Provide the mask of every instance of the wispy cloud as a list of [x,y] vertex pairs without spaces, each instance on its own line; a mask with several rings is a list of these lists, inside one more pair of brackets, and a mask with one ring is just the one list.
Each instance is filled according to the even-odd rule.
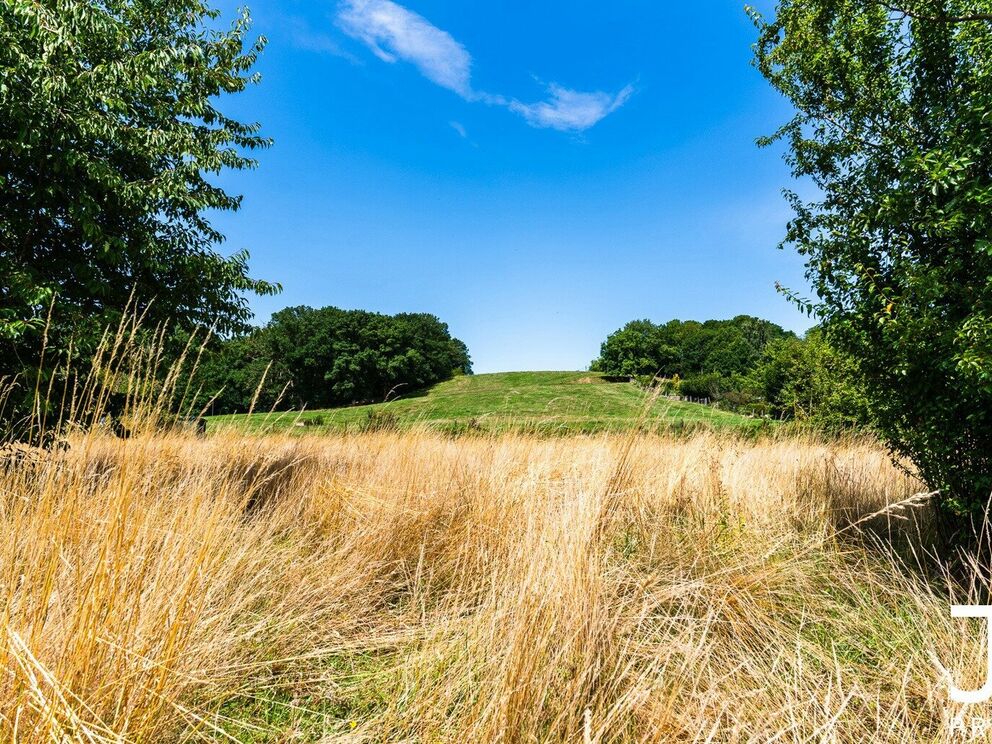
[[582,92],[568,89],[556,84],[552,84],[548,86],[549,100],[531,104],[525,104],[515,100],[508,104],[510,109],[524,117],[532,126],[556,129],[560,131],[581,131],[590,128],[624,104],[633,92],[633,87],[629,84],[616,94],[610,94],[603,92]]
[[471,55],[446,32],[434,26],[421,16],[389,0],[346,0],[341,6],[338,16],[339,25],[348,34],[363,41],[380,59],[391,63],[399,59],[412,63],[428,79],[467,98],[472,96],[470,81],[471,71]]
[[463,139],[467,139],[467,132],[464,126],[459,122],[454,120],[449,122],[450,127]]
[[[472,57],[462,44],[418,14],[390,0],[341,0],[337,17],[338,25],[349,35],[363,42],[382,60],[391,63],[401,60],[413,64],[426,78],[466,99],[505,107],[523,117],[531,126],[574,132],[587,130],[624,104],[634,90],[630,84],[614,94],[601,91],[583,92],[552,83],[548,87],[549,99],[533,103],[526,103],[500,95],[474,90],[471,81]],[[450,125],[464,137],[463,128],[453,121]]]

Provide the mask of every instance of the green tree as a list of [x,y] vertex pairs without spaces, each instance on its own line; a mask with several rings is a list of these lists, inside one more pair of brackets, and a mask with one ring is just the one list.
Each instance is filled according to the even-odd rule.
[[215,395],[214,411],[220,413],[246,411],[267,367],[269,369],[257,405],[269,407],[282,393],[281,402],[310,409],[362,402],[376,402],[421,390],[456,374],[470,374],[471,364],[465,343],[451,336],[446,324],[426,313],[404,313],[392,316],[358,310],[344,310],[332,307],[316,309],[304,306],[287,308],[276,313],[262,329],[227,340],[206,359],[199,383],[205,399]]
[[228,30],[215,29],[218,13],[199,0],[5,0],[0,6],[0,376],[17,375],[38,365],[41,331],[51,307],[47,360],[72,347],[85,356],[104,326],[115,322],[133,296],[132,309],[151,325],[167,319],[181,327],[215,325],[221,333],[242,329],[250,316],[244,292],[272,293],[277,286],[250,278],[244,251],[225,257],[216,251],[224,237],[209,223],[208,210],[236,210],[241,200],[208,180],[210,174],[254,167],[249,151],[268,145],[256,124],[243,124],[224,115],[218,107],[223,94],[238,93],[257,80],[251,69],[264,41],[248,42],[249,17],[245,11]]
[[204,356],[197,371],[197,383],[201,391],[200,406],[206,406],[207,414],[247,411],[254,400],[256,410],[268,411],[286,402],[291,392],[292,378],[286,362],[274,356],[263,333],[257,331],[226,340]]
[[632,321],[608,337],[601,347],[600,357],[592,364],[595,370],[617,375],[659,375],[663,377],[708,375],[706,385],[712,389],[725,389],[729,378],[749,371],[757,362],[765,346],[772,340],[794,335],[771,322],[743,315],[729,320],[687,321],[673,320],[661,325],[645,320]]
[[761,359],[752,372],[750,378],[761,397],[771,405],[773,415],[811,425],[819,429],[834,431],[856,428],[865,428],[870,424],[869,401],[863,390],[854,361],[831,347],[824,337],[821,329],[815,328],[809,331],[803,339],[787,338],[773,341],[766,347]]
[[632,321],[608,336],[601,346],[600,356],[592,363],[591,368],[611,375],[626,376],[660,375],[665,376],[677,373],[678,351],[666,342],[662,329],[651,321],[646,319]]
[[759,71],[794,104],[797,114],[766,142],[784,140],[794,176],[811,181],[819,195],[809,200],[790,193],[795,213],[784,241],[806,258],[807,275],[818,299],[793,298],[821,319],[831,344],[855,360],[869,388],[872,413],[878,428],[896,454],[910,458],[927,484],[942,491],[943,504],[960,512],[983,508],[992,487],[992,237],[992,3],[988,0],[780,0],[771,21],[751,11],[760,33],[754,50]]
[[[292,402],[296,407],[329,405],[330,399],[325,377],[332,363],[333,350],[332,346],[337,329],[344,321],[347,312],[336,308],[323,308],[317,310],[304,306],[286,308],[275,313],[260,333],[271,360],[276,360],[288,369],[291,382],[287,402]],[[245,410],[243,403],[237,410]]]

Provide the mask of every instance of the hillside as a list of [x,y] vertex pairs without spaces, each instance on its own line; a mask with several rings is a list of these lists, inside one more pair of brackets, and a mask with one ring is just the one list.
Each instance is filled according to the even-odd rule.
[[212,430],[232,425],[257,430],[296,428],[356,431],[391,427],[406,428],[416,424],[426,424],[449,431],[481,430],[486,431],[520,430],[547,433],[590,432],[627,429],[640,421],[643,428],[658,430],[700,425],[718,428],[749,428],[761,425],[760,421],[703,405],[659,399],[649,406],[649,395],[632,383],[609,383],[595,372],[512,372],[461,376],[439,384],[424,393],[386,403],[315,411],[218,416],[208,419]]

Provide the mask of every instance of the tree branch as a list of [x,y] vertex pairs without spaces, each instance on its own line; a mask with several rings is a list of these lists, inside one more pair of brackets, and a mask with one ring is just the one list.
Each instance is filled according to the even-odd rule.
[[985,22],[992,22],[992,13],[974,13],[956,16],[936,16],[926,15],[886,2],[882,4],[890,11],[899,13],[906,17],[916,20],[938,23],[960,23],[984,21]]

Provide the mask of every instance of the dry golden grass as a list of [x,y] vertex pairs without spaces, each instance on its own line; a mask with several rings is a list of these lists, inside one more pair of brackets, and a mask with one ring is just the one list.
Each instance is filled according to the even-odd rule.
[[453,439],[416,431],[319,438],[144,434],[125,441],[94,433],[75,439],[68,450],[17,458],[0,468],[0,731],[4,741],[508,741],[938,741],[949,737],[948,717],[969,714],[950,705],[933,654],[965,681],[982,681],[983,634],[949,618],[947,585],[897,561],[891,539],[904,551],[925,540],[925,507],[896,509],[847,529],[851,524],[921,490],[869,442],[825,444],[799,438],[755,441],[703,434],[684,441],[647,436],[539,439],[516,436]]

